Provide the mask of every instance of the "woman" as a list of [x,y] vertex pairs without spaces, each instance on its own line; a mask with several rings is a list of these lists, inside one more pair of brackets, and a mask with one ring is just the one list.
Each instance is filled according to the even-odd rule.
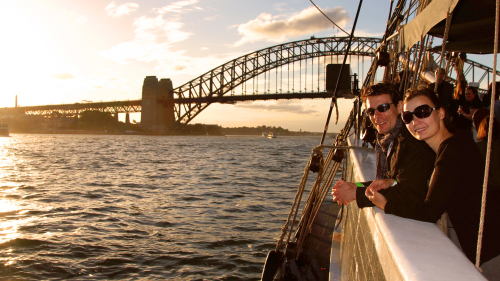
[[[446,112],[441,106],[439,98],[431,91],[425,89],[411,92],[407,95],[404,104],[403,120],[411,134],[417,139],[424,141],[436,152],[435,167],[431,178],[428,192],[425,200],[418,202],[390,202],[391,209],[386,210],[387,199],[377,190],[389,188],[395,181],[391,179],[375,180],[367,190],[366,195],[374,204],[388,213],[423,221],[435,223],[446,210],[457,234],[459,242],[465,254],[471,261],[475,262],[476,249],[481,207],[482,189],[484,170],[484,162],[474,141],[470,135],[463,131],[458,131],[454,136],[445,125]],[[500,254],[500,243],[496,243],[495,234],[500,233],[498,223],[500,213],[494,198],[488,197],[488,202],[495,202],[487,205],[486,217],[481,258],[481,264]],[[393,205],[399,205],[396,209]]]

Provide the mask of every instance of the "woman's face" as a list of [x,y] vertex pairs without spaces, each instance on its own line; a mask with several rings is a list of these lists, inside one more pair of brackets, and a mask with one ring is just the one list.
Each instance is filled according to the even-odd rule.
[[[409,124],[405,124],[410,132],[416,139],[425,141],[436,136],[439,132],[441,128],[441,120],[444,119],[444,110],[441,108],[433,111],[429,117],[420,119],[413,114],[413,120]],[[404,104],[404,111],[408,111],[412,112],[418,107],[422,105],[428,105],[432,108],[436,107],[427,97],[423,96],[417,96]]]
[[470,102],[472,102],[473,98],[474,100],[475,95],[471,89],[467,89],[465,95],[466,100]]

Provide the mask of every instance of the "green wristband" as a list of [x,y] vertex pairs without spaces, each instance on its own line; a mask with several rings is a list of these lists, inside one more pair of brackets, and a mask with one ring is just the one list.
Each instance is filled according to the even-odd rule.
[[357,187],[364,187],[362,183],[360,182],[356,182]]

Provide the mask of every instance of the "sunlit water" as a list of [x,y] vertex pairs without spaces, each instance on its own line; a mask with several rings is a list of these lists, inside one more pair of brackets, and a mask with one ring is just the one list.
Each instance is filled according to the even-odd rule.
[[312,148],[319,143],[320,137],[280,137],[273,139],[240,136],[220,137],[120,136],[82,135],[14,135],[8,138],[0,138],[0,278],[4,280],[108,279],[133,280],[259,280],[267,252],[274,247],[291,206],[306,163]]

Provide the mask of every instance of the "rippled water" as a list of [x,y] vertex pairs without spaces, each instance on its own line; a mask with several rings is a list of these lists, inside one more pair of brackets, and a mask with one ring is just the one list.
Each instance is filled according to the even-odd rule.
[[0,278],[13,280],[102,279],[139,280],[161,279],[178,280],[255,280],[259,279],[267,253],[275,244],[290,208],[311,149],[320,142],[320,137],[279,137],[275,139],[242,136],[220,137],[118,136],[85,135],[15,135],[0,139]]

